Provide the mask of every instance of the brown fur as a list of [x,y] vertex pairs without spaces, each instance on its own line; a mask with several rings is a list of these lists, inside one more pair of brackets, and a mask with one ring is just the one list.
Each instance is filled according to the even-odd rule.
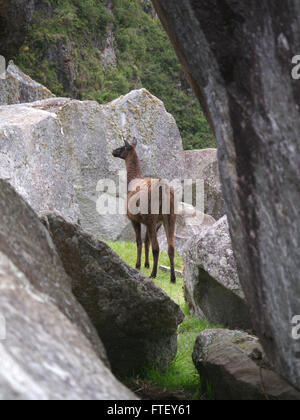
[[[171,282],[176,283],[174,259],[175,249],[175,226],[176,222],[175,205],[175,194],[173,188],[169,186],[166,182],[159,179],[149,178],[142,178],[140,163],[136,150],[136,140],[132,146],[125,141],[125,147],[118,149],[113,152],[114,156],[125,160],[127,172],[128,199],[127,206],[127,214],[132,223],[136,234],[137,250],[137,261],[136,268],[140,270],[143,243],[141,233],[141,224],[146,225],[147,231],[145,241],[145,250],[146,256],[145,267],[149,268],[149,254],[150,242],[152,245],[154,264],[151,278],[156,278],[160,251],[157,236],[158,227],[163,223],[168,241],[168,252],[170,260],[171,270]],[[143,213],[134,214],[130,211],[129,204],[136,199],[138,207],[142,198],[148,203],[149,214],[141,214]],[[151,207],[152,205],[151,198],[155,192],[158,199],[157,206],[157,214],[151,214]],[[163,208],[163,198],[170,201],[170,211],[167,215]]]

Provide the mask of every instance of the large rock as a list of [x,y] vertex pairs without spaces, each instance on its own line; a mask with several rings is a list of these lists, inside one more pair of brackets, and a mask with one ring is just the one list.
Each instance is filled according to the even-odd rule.
[[203,173],[208,165],[217,161],[217,149],[209,148],[211,149],[193,150],[188,150],[184,152],[185,156],[185,171],[187,178],[195,179],[203,179]]
[[[180,203],[180,212],[177,216],[176,220],[175,239],[175,248],[179,255],[183,256],[185,251],[186,243],[193,237],[202,233],[204,229],[208,226],[212,226],[216,221],[212,217],[201,212],[197,210],[192,206],[185,203]],[[168,246],[167,237],[165,231],[162,226],[159,231],[158,238],[161,250],[168,251]]]
[[253,0],[249,2],[206,0],[153,0],[156,9],[173,43],[193,87],[216,134],[217,139],[221,176],[232,238],[240,279],[251,309],[253,324],[270,360],[279,372],[300,389],[300,371],[299,342],[292,338],[292,318],[300,313],[300,226],[299,221],[300,191],[299,187],[300,171],[299,115],[300,97],[300,83],[292,77],[292,58],[298,51],[300,40],[300,13],[298,0],[286,2]]
[[0,304],[0,373],[0,399],[28,399],[39,400],[60,399],[64,400],[105,399],[134,399],[134,395],[118,382],[110,372],[105,349],[87,315],[72,293],[70,279],[65,272],[49,234],[36,215],[18,194],[5,181],[0,181],[0,281],[1,285]]
[[5,78],[1,79],[0,77],[0,105],[7,105],[32,102],[48,98],[54,96],[48,89],[33,80],[28,76],[23,73],[12,61],[10,61],[5,74]]
[[73,184],[72,174],[68,156],[68,145],[57,117],[54,110],[58,110],[71,100],[65,99],[61,100],[49,99],[40,103],[40,109],[34,104],[4,106],[0,107],[0,179],[6,179],[15,188],[39,215],[44,211],[57,211],[65,215],[70,220],[79,220],[80,212]]
[[206,330],[198,336],[194,349],[193,358],[194,363],[200,375],[203,384],[208,383],[212,386],[214,397],[219,400],[300,400],[300,393],[292,387],[276,373],[272,370],[267,360],[263,350],[257,338],[240,331],[218,330]]
[[187,242],[184,254],[185,269],[184,274],[185,296],[191,312],[201,318],[206,318],[212,322],[221,324],[232,328],[251,329],[251,324],[249,310],[238,277],[235,260],[232,249],[227,220],[226,215],[222,219],[212,226],[207,228]]
[[[184,155],[180,135],[174,119],[165,109],[163,103],[143,89],[131,93],[107,105],[102,106],[95,102],[83,102],[67,99],[51,98],[43,101],[26,104],[0,107],[0,178],[7,179],[40,215],[46,211],[54,211],[70,222],[80,221],[83,228],[92,233],[111,240],[134,239],[134,232],[126,216],[117,214],[100,215],[95,208],[101,192],[97,192],[98,181],[104,178],[119,182],[119,171],[125,171],[125,163],[112,157],[112,151],[123,144],[123,136],[129,140],[135,135],[139,141],[137,149],[141,159],[143,174],[151,176],[182,180],[184,171]],[[124,194],[118,188],[117,193],[120,197],[122,208],[125,208]]]
[[[5,319],[6,329],[6,337],[2,336],[0,340],[0,400],[132,400],[137,398],[117,380],[99,358],[89,341],[75,325],[61,311],[51,297],[37,290],[33,285],[31,279],[0,251],[0,281],[1,285],[0,304],[0,312],[1,320]],[[29,248],[21,248],[25,244],[20,243],[20,248],[26,256]],[[41,266],[40,280],[43,281],[43,271]],[[55,277],[52,282],[55,289]],[[65,290],[60,290],[63,295]],[[70,306],[65,301],[66,307]],[[19,214],[22,214],[19,207]]]
[[127,265],[104,243],[97,240],[92,236],[82,231],[79,227],[67,223],[60,217],[48,215],[45,220],[63,263],[65,269],[72,279],[73,292],[88,314],[96,328],[105,346],[114,372],[123,375],[135,372],[145,365],[155,366],[161,369],[165,368],[176,355],[177,347],[177,329],[184,316],[178,305],[173,301],[154,283]]
[[186,179],[192,179],[193,183],[191,187],[193,196],[193,205],[196,206],[196,188],[197,182],[202,181],[204,182],[204,203],[197,203],[203,206],[204,214],[211,215],[214,219],[218,220],[224,216],[226,212],[219,175],[217,156],[217,149],[205,149],[199,150],[185,151],[185,175]]
[[[48,232],[39,220],[36,214],[12,188],[9,184],[4,181],[0,180],[0,251],[4,254],[15,264],[19,271],[23,273],[37,293],[43,296],[43,300],[48,302],[57,307],[90,341],[93,345],[95,350],[104,362],[109,365],[104,347],[100,340],[96,331],[87,315],[72,293],[71,286],[71,281],[65,272],[63,266]],[[23,314],[30,318],[30,311]]]
[[0,0],[0,54],[6,57],[7,59],[11,59],[16,53],[24,41],[31,21],[34,9],[34,0]]
[[218,162],[216,161],[207,165],[203,172],[204,185],[205,209],[205,213],[213,216],[217,220],[221,219],[226,213],[225,202],[223,196],[221,184],[219,175]]
[[104,115],[107,157],[108,165],[106,169],[109,176],[114,175],[121,170],[125,170],[124,162],[114,158],[112,155],[113,150],[122,145],[123,138],[131,141],[133,137],[137,137],[138,143],[137,150],[141,163],[142,174],[146,177],[162,178],[171,181],[177,180],[180,181],[184,176],[185,169],[184,164],[184,154],[181,137],[175,120],[173,116],[165,111],[164,103],[144,89],[137,91],[132,91],[128,95],[119,98],[109,104],[102,107]]

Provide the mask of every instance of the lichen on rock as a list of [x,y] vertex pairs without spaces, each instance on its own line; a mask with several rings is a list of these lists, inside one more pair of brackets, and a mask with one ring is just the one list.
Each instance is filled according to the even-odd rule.
[[21,103],[25,103],[32,102],[48,98],[55,96],[45,87],[31,79],[30,77],[26,75],[11,61],[10,61],[6,70],[5,77],[6,78],[0,79],[0,105],[9,105]]

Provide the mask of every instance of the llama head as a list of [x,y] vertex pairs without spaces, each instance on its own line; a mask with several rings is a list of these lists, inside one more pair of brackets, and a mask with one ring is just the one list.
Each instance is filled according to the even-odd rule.
[[137,145],[137,141],[135,137],[133,140],[133,143],[131,144],[126,140],[125,139],[125,144],[124,146],[113,151],[113,153],[112,153],[114,157],[126,160],[130,153],[135,149]]

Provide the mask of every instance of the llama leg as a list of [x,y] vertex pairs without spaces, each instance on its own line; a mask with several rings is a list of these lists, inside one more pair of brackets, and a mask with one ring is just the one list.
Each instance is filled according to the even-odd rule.
[[148,227],[149,231],[152,246],[153,256],[154,261],[153,270],[151,275],[150,278],[156,278],[157,276],[158,265],[159,257],[160,250],[159,245],[157,238],[156,227],[155,225],[152,225]]
[[176,283],[175,262],[174,263],[175,253],[175,232],[176,216],[174,215],[169,215],[164,217],[164,226],[166,233],[168,244],[168,253],[170,261],[171,275],[171,281],[172,283]]
[[150,235],[148,229],[147,230],[145,240],[145,258],[146,256],[145,263],[145,268],[150,268],[149,254],[150,248]]
[[139,269],[141,268],[141,264],[142,248],[143,244],[142,243],[141,228],[141,224],[139,223],[132,222],[136,235],[137,251],[137,259],[136,268]]

